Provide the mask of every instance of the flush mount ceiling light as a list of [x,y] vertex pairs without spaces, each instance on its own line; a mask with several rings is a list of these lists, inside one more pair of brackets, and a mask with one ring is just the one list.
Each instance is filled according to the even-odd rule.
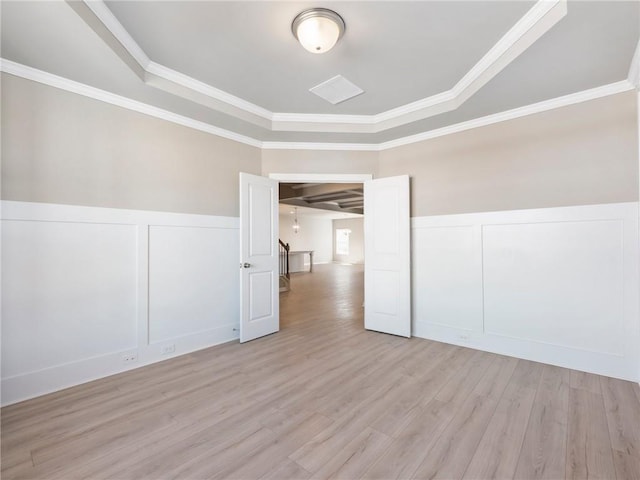
[[313,53],[324,53],[330,50],[334,46],[344,33],[345,29],[345,24],[343,19],[335,12],[331,10],[322,8],[313,8],[302,12],[295,17],[292,24],[292,33],[305,49]]

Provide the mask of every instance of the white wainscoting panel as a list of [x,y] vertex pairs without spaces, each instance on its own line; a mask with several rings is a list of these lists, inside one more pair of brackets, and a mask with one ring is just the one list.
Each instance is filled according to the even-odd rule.
[[638,262],[638,203],[626,203],[414,218],[413,223],[413,314],[415,335],[436,340],[635,381],[640,380],[640,336]]
[[237,338],[239,318],[238,291],[238,218],[2,201],[2,404],[5,405]]
[[137,234],[135,225],[101,224],[3,220],[2,279],[2,378],[12,377],[93,357],[137,347],[136,276]]
[[[149,229],[149,342],[154,344],[224,326],[235,327],[238,322],[237,313],[239,303],[237,282],[239,250],[237,231],[229,229],[151,225]],[[220,272],[231,272],[228,278],[220,278]]]
[[507,225],[487,225],[483,227],[484,322],[486,334],[500,335],[611,355],[621,355],[624,337],[623,322],[623,253],[621,220],[595,221],[587,222],[567,222]]
[[462,225],[451,227],[429,227],[414,229],[412,259],[415,311],[420,312],[422,321],[463,330],[482,331],[482,296],[481,253],[478,248],[480,231],[479,227]]

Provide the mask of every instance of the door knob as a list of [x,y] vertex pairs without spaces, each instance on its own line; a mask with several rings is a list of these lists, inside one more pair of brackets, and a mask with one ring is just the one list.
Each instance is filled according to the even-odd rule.
[[249,263],[244,263],[243,266],[243,268],[250,268],[251,266],[251,264]]

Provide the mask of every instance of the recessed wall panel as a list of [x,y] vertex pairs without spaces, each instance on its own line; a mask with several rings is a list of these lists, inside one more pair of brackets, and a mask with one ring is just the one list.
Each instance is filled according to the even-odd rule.
[[237,306],[239,301],[238,286],[239,279],[238,258],[238,241],[237,230],[230,229],[176,226],[153,226],[149,226],[149,343],[155,343],[211,329],[238,321]]
[[446,226],[414,229],[413,244],[413,260],[414,294],[413,301],[416,317],[422,321],[456,328],[482,331],[482,275],[480,257],[480,241],[475,237],[476,226]]
[[622,355],[624,338],[623,321],[623,258],[622,221],[616,220],[501,225],[485,225],[483,229],[485,333],[506,336],[612,355]]
[[42,221],[26,221],[2,220],[2,377],[6,378],[114,352],[137,347],[136,315],[137,311],[137,226],[131,225]]

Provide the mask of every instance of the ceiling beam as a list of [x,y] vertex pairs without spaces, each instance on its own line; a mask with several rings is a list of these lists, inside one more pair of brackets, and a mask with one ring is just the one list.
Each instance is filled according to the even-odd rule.
[[360,214],[361,215],[364,213],[362,208],[356,207],[346,208],[342,208],[335,204],[320,203],[312,204],[306,202],[300,199],[294,199],[285,199],[280,201],[281,204],[302,207],[313,208],[323,210],[345,213],[345,209],[349,211],[348,213]]
[[364,199],[358,199],[360,200],[355,200],[342,202],[338,202],[339,207],[343,208],[358,207],[363,207],[364,203]]
[[340,192],[336,193],[323,195],[304,197],[302,197],[303,200],[311,204],[318,203],[335,202],[335,201],[352,199],[357,198],[361,198],[362,194],[355,193],[349,192]]

